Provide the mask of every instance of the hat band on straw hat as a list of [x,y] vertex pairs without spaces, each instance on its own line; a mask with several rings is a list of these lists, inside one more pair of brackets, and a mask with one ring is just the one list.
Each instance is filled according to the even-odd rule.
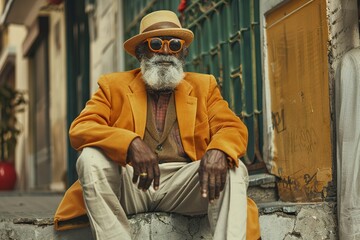
[[143,30],[143,34],[145,32],[156,30],[159,29],[176,28],[181,28],[178,25],[172,22],[160,22],[156,23],[150,26]]

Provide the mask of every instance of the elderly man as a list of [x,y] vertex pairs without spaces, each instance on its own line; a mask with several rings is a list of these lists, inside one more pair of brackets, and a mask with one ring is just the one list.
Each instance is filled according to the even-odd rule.
[[[259,238],[258,230],[252,232],[251,238],[247,232],[247,201],[246,192],[248,181],[248,175],[245,166],[237,159],[246,152],[247,138],[247,129],[222,98],[214,76],[183,71],[183,67],[193,35],[190,30],[182,28],[176,14],[170,11],[156,11],[145,16],[141,21],[139,34],[127,40],[124,44],[125,50],[139,60],[141,68],[130,71],[105,75],[98,80],[99,88],[73,123],[70,130],[71,146],[82,152],[77,161],[78,182],[68,190],[56,214],[55,224],[58,229],[67,229],[65,222],[70,219],[77,220],[86,212],[95,239],[131,239],[131,235],[127,215],[155,211],[168,212],[189,215],[208,214],[214,240],[245,239],[247,233],[250,240]],[[83,195],[83,201],[78,199]]]

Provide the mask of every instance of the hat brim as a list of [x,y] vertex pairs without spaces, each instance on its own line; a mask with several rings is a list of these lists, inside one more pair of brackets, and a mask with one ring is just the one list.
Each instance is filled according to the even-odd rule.
[[194,35],[192,31],[188,29],[180,28],[168,28],[166,29],[159,29],[139,34],[132,37],[126,41],[124,43],[124,49],[131,55],[135,57],[136,57],[135,50],[136,46],[142,42],[146,39],[150,37],[163,36],[170,36],[178,38],[185,40],[185,46],[189,46],[192,41],[193,41]]

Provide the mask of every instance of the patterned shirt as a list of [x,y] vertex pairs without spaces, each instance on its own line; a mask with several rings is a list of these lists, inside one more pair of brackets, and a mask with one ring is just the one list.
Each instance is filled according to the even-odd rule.
[[[157,131],[158,131],[159,135],[162,135],[164,128],[169,101],[173,92],[168,92],[156,93],[150,92],[149,95],[151,100],[153,111],[154,116],[153,116]],[[171,130],[169,134],[169,138],[171,138],[176,144],[179,156],[187,158],[187,156],[184,150],[181,140],[180,132],[178,124],[176,123]]]

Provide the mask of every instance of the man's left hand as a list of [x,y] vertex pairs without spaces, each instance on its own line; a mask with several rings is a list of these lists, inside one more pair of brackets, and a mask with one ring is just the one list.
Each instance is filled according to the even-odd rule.
[[201,194],[204,198],[208,197],[210,203],[219,198],[221,192],[224,188],[226,182],[228,166],[227,161],[226,154],[219,150],[215,149],[211,149],[206,152],[204,156],[201,160],[200,165],[198,170],[200,181]]

